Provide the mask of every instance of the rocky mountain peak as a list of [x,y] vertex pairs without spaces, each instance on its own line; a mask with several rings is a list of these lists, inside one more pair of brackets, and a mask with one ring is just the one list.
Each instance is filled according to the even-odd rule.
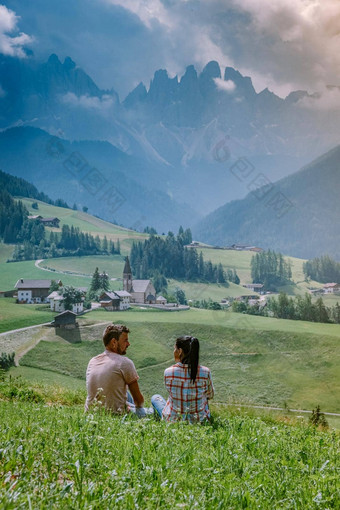
[[236,86],[236,92],[248,98],[252,98],[257,94],[253,86],[251,78],[243,76],[240,72],[231,67],[226,67],[224,75],[224,81],[232,81]]
[[70,70],[75,68],[76,66],[75,62],[69,57],[66,57],[64,61],[63,66],[66,70]]
[[130,108],[132,108],[139,103],[143,103],[146,100],[147,96],[147,91],[145,85],[141,82],[132,90],[125,99],[123,103],[125,107]]
[[210,79],[217,78],[221,78],[221,72],[220,67],[217,61],[210,61],[204,68],[200,76],[200,78],[206,78]]
[[47,64],[48,64],[52,66],[60,66],[62,65],[57,55],[52,53],[48,59]]

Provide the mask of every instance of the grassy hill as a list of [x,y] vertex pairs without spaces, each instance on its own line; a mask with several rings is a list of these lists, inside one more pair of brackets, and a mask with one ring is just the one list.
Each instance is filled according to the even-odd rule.
[[[53,206],[36,200],[20,198],[28,210],[30,214],[39,214],[44,217],[58,217],[60,220],[60,228],[63,224],[72,225],[78,227],[81,231],[90,233],[94,236],[98,234],[101,239],[105,236],[115,242],[119,239],[121,243],[121,248],[123,255],[130,251],[132,240],[143,240],[149,236],[132,230],[118,226],[86,213],[69,209]],[[37,202],[39,209],[37,210],[31,207],[33,202]],[[57,229],[47,228],[47,231],[51,230],[55,231]]]
[[[216,401],[228,403],[238,402],[243,403],[307,409],[312,409],[320,402],[325,411],[340,412],[338,397],[340,389],[340,378],[337,368],[339,364],[339,347],[340,328],[334,325],[315,324],[258,317],[247,317],[229,312],[214,312],[206,310],[167,313],[136,310],[122,313],[94,311],[79,319],[81,326],[79,330],[67,332],[46,328],[40,334],[40,342],[20,359],[20,373],[34,380],[54,380],[54,374],[70,377],[68,386],[74,388],[74,379],[84,380],[86,367],[90,358],[103,350],[101,339],[104,326],[111,321],[127,323],[131,330],[129,355],[134,361],[141,377],[141,387],[149,399],[153,393],[163,392],[163,369],[172,363],[173,344],[176,337],[182,334],[193,334],[201,340],[201,362],[211,368],[216,389]],[[25,373],[25,368],[35,369],[34,373]]]
[[[89,286],[90,281],[88,276],[84,278],[84,274],[91,275],[96,267],[107,272],[111,278],[121,278],[125,254],[129,254],[133,241],[143,241],[148,235],[124,228],[110,223],[83,212],[54,206],[36,200],[22,199],[30,214],[40,214],[45,217],[52,217],[56,216],[61,220],[60,225],[64,224],[77,226],[83,231],[102,238],[105,236],[115,242],[119,239],[121,246],[121,257],[117,256],[70,257],[44,260],[40,267],[54,269],[53,273],[43,272],[40,268],[36,268],[33,262],[29,261],[3,265],[11,256],[13,247],[8,245],[0,244],[0,290],[6,290],[11,289],[19,277],[28,278],[59,278],[66,284],[78,286]],[[202,252],[205,260],[211,260],[213,264],[221,263],[224,269],[236,269],[242,284],[251,283],[250,265],[251,259],[254,253],[250,251],[243,251],[214,249],[208,246],[197,249]],[[206,299],[211,298],[218,301],[225,297],[236,297],[242,294],[252,294],[241,286],[230,284],[229,288],[219,285],[201,283],[183,282],[173,280],[168,282],[171,291],[178,285],[184,290],[188,299]],[[310,287],[321,287],[320,283],[314,282],[305,283],[302,267],[304,260],[288,256],[292,266],[292,277],[293,283],[280,289],[292,295],[303,294]],[[38,202],[38,210],[32,208],[32,202]],[[112,288],[117,289],[121,287],[112,281]],[[55,231],[58,229],[47,228],[47,231]],[[82,273],[82,278],[76,275]]]
[[[226,413],[216,418],[212,426],[191,426],[181,423],[170,425],[150,419],[138,421],[100,413],[86,415],[77,407],[49,406],[22,401],[24,397],[18,402],[3,402],[0,408],[0,432],[2,439],[0,474],[2,480],[1,503],[4,508],[123,508],[127,510],[144,509],[190,509],[197,508],[205,510],[253,508],[276,509],[339,508],[336,457],[340,439],[332,434],[301,425],[292,426],[266,419]],[[37,397],[37,392],[26,393],[26,399]]]

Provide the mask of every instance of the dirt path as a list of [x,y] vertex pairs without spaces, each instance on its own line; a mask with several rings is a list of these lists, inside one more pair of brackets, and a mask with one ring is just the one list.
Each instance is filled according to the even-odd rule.
[[85,274],[76,272],[59,270],[55,270],[39,266],[41,265],[39,264],[45,260],[43,259],[39,259],[35,261],[35,267],[36,267],[41,270],[54,273],[61,274],[65,274],[73,276],[81,277],[85,277],[88,278],[93,276],[89,274]]
[[[73,276],[88,278],[92,278],[93,274],[85,274],[67,270],[68,271],[59,270],[55,270],[40,266],[40,263],[44,262],[45,259],[39,259],[35,261],[35,267],[36,267],[41,270],[54,273],[55,274],[63,274]],[[111,281],[115,281],[119,279],[120,278],[110,278]]]

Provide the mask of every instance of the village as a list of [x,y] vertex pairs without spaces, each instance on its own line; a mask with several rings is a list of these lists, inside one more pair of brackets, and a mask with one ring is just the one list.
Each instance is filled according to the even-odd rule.
[[[15,290],[6,293],[6,297],[10,295],[15,298],[18,304],[49,304],[52,311],[58,314],[50,325],[58,327],[74,327],[76,323],[76,316],[81,315],[92,309],[100,308],[110,312],[127,310],[132,306],[144,308],[154,308],[165,311],[175,311],[188,310],[192,304],[192,300],[188,300],[188,304],[169,303],[165,297],[157,294],[151,279],[134,279],[128,255],[125,260],[122,278],[122,290],[106,290],[101,293],[98,300],[91,302],[87,310],[84,305],[88,289],[84,287],[77,287],[76,292],[78,299],[69,306],[65,306],[65,298],[63,294],[63,284],[61,280],[56,281],[49,279],[32,279],[20,278],[15,285]],[[266,307],[268,298],[278,293],[266,292],[262,283],[246,283],[241,286],[255,294],[239,294],[234,301],[246,303],[251,307],[256,306],[260,308]],[[329,282],[324,284],[321,288],[308,290],[311,295],[340,294],[340,283]],[[226,297],[221,299],[219,305],[221,309],[229,308],[231,301]],[[52,281],[56,285],[56,289],[51,291]],[[51,217],[51,221],[57,219]]]

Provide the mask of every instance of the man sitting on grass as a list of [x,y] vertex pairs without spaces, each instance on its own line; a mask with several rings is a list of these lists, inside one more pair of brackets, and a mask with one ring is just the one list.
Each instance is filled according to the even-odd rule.
[[128,358],[124,356],[130,344],[128,338],[129,329],[125,325],[113,324],[106,327],[103,336],[103,342],[105,347],[105,351],[91,359],[87,367],[86,376],[87,397],[85,405],[85,411],[88,411],[92,403],[101,402],[105,409],[121,414],[128,412],[133,412],[140,418],[153,413],[152,409],[143,408],[144,398],[139,388],[138,381],[139,377],[136,370],[133,362]]

